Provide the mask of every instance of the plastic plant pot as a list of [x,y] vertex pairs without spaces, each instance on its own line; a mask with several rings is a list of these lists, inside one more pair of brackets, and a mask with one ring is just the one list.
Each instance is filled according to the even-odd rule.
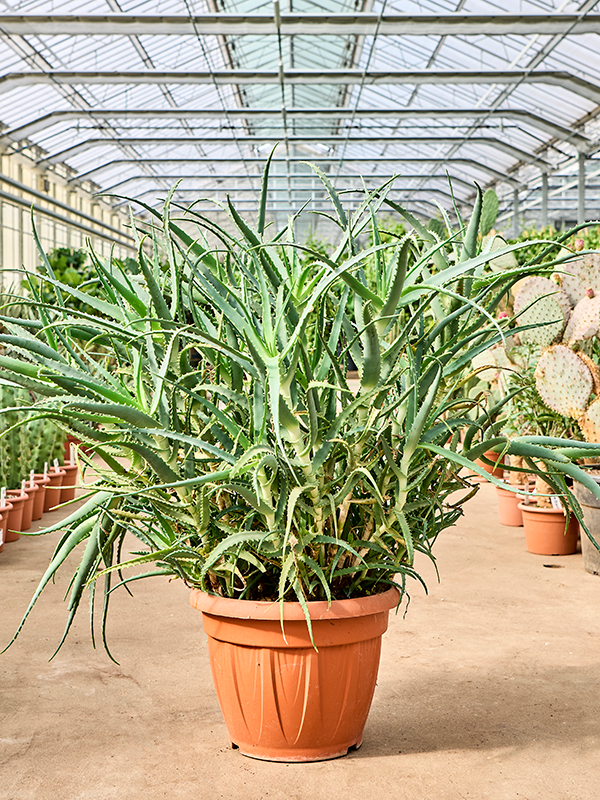
[[53,466],[48,472],[49,483],[46,488],[43,510],[45,514],[60,504],[61,500],[61,489],[66,472],[60,467],[57,471]]
[[496,486],[499,520],[501,525],[513,527],[519,527],[523,526],[523,517],[519,505],[522,501],[522,496],[513,491]]
[[21,526],[21,531],[26,531],[30,529],[32,524],[35,499],[36,493],[40,491],[40,487],[36,484],[30,487],[29,482],[25,483],[24,491],[28,497],[23,506],[23,514]]
[[283,606],[283,634],[278,603],[241,600],[211,596],[199,590],[192,590],[190,604],[202,611],[204,630],[208,637],[213,679],[232,745],[245,755],[263,760],[295,762],[324,760],[339,757],[360,746],[377,679],[382,636],[388,625],[389,610],[397,604],[399,595],[395,588],[383,593],[357,599],[309,602],[308,606],[316,649],[313,645],[300,603],[286,602]]
[[20,532],[22,529],[22,524],[24,505],[28,498],[26,494],[20,490],[8,490],[6,496],[13,507],[8,516],[7,528],[5,540],[6,543],[17,541],[20,537]]
[[527,550],[531,553],[542,555],[570,555],[576,553],[579,534],[579,524],[575,516],[571,514],[568,525],[565,511],[538,507],[522,503],[518,507],[522,511]]
[[43,473],[34,475],[34,483],[39,487],[39,491],[35,495],[32,516],[32,520],[38,520],[42,518],[44,511],[45,498],[47,487],[50,482],[50,478]]
[[78,472],[78,468],[77,464],[65,464],[60,468],[66,473],[62,483],[60,495],[60,504],[68,502],[74,499],[75,495]]
[[9,513],[12,509],[12,503],[5,503],[4,505],[0,505],[0,552],[2,552],[4,548],[5,539],[8,526],[8,517]]

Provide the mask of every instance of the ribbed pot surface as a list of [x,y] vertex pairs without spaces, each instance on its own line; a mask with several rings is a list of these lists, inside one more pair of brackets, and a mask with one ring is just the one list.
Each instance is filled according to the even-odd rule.
[[284,603],[284,634],[277,603],[242,601],[214,597],[197,590],[192,591],[190,603],[203,612],[203,625],[208,637],[213,679],[232,745],[248,756],[272,761],[315,761],[339,757],[360,746],[377,679],[382,635],[387,629],[389,610],[398,603],[398,590],[392,589],[384,593],[365,598],[334,601],[329,609],[326,602],[308,603],[317,651],[313,647],[300,603]]

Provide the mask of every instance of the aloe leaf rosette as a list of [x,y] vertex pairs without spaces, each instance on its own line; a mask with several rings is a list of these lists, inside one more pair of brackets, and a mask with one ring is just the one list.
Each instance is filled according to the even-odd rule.
[[[474,356],[502,341],[510,320],[496,320],[501,300],[528,268],[492,272],[489,262],[528,243],[480,254],[481,192],[469,221],[453,229],[447,217],[435,234],[390,198],[391,183],[366,194],[360,208],[348,212],[326,176],[313,167],[330,198],[340,242],[329,256],[296,243],[296,217],[278,232],[265,225],[265,189],[255,226],[241,217],[231,202],[224,206],[231,223],[224,229],[191,207],[176,207],[170,194],[161,211],[146,206],[152,223],[134,222],[139,249],[135,266],[90,253],[100,292],[80,298],[78,288],[58,282],[47,259],[30,282],[28,319],[3,318],[1,376],[34,391],[39,399],[29,411],[53,420],[93,448],[98,477],[85,504],[52,531],[61,531],[54,555],[26,613],[74,549],[81,559],[69,587],[66,635],[86,590],[91,594],[92,621],[97,588],[100,584],[102,637],[111,592],[149,575],[171,575],[211,593],[244,599],[308,601],[369,595],[395,583],[404,594],[408,577],[421,580],[414,561],[418,553],[431,557],[435,537],[458,520],[464,503],[477,489],[459,474],[465,465],[484,474],[474,462],[487,450],[524,456],[530,473],[545,464],[544,477],[580,517],[565,480],[574,476],[598,496],[598,488],[573,462],[600,449],[585,443],[500,436],[503,402],[492,409],[484,396],[470,397],[465,390]],[[376,222],[381,211],[400,213],[412,233],[383,242]],[[359,380],[348,381],[345,366],[350,355],[358,367]],[[378,280],[370,284],[365,266],[376,264]]]

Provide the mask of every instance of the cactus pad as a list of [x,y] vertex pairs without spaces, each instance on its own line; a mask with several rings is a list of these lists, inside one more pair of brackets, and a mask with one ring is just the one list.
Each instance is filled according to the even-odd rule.
[[549,295],[562,309],[567,320],[571,310],[571,303],[566,293],[558,284],[551,280],[542,276],[533,276],[528,278],[521,284],[514,301],[514,312],[518,315],[538,297]]
[[581,258],[558,267],[560,274],[559,280],[562,288],[565,292],[573,305],[577,304],[590,288],[596,294],[600,294],[600,256],[596,254],[589,254]]
[[578,355],[564,345],[557,345],[547,349],[541,356],[535,371],[536,388],[543,401],[552,409],[562,415],[579,419],[586,410],[594,386],[592,373],[584,361]]
[[564,336],[565,341],[570,344],[574,342],[593,338],[598,335],[600,328],[600,293],[591,297],[585,294],[572,311]]
[[483,367],[489,367],[489,369],[484,369],[478,373],[479,380],[490,383],[496,381],[498,378],[498,370],[496,361],[493,350],[490,348],[476,355],[472,360],[472,366],[474,370],[480,369]]
[[596,443],[600,442],[600,398],[596,398],[589,406],[586,412],[578,421],[582,432],[587,442]]
[[546,278],[539,276],[533,276],[524,281],[516,295],[513,309],[518,316],[519,325],[547,323],[542,326],[521,333],[520,337],[522,341],[540,345],[542,347],[548,346],[560,336],[570,315],[571,307],[567,296],[557,284]]

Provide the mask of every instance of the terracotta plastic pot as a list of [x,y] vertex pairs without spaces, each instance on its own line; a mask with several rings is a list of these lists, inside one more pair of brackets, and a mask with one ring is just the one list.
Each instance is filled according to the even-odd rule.
[[579,523],[572,513],[568,525],[566,525],[566,514],[561,510],[542,508],[521,503],[519,507],[523,514],[523,518],[527,550],[531,553],[543,555],[567,555],[576,553],[579,533]]
[[499,478],[503,478],[504,472],[503,466],[504,462],[504,456],[501,457],[500,454],[491,450],[484,453],[484,457],[493,462],[496,466],[489,465],[485,463],[481,459],[477,459],[476,463],[488,473],[493,475],[493,477]]
[[33,521],[41,519],[44,512],[44,509],[46,490],[50,482],[50,478],[45,476],[44,473],[34,474],[34,484],[38,486],[38,491],[35,495],[32,516]]
[[8,516],[7,528],[5,542],[10,542],[17,541],[20,537],[20,532],[22,529],[22,522],[24,505],[27,500],[27,495],[20,490],[8,490],[6,494],[8,500],[13,507]]
[[5,539],[7,531],[8,523],[8,517],[9,513],[12,509],[12,503],[4,503],[6,504],[0,507],[0,552],[2,552],[4,548]]
[[375,687],[380,657],[381,638],[388,626],[388,611],[398,603],[398,591],[392,588],[384,593],[364,598],[327,602],[308,602],[316,650],[313,646],[300,603],[284,603],[284,636],[281,628],[279,603],[255,602],[216,597],[197,590],[191,591],[190,604],[203,612],[203,625],[208,638],[213,679],[232,745],[248,756],[271,761],[316,761],[339,757],[360,746]]
[[[590,490],[578,483],[575,483],[573,489],[574,494],[582,506],[584,521],[592,536],[600,545],[600,502]],[[591,574],[600,575],[600,552],[590,540],[585,532],[581,532],[581,549],[584,569]],[[600,485],[600,476],[588,473],[589,477]]]
[[46,488],[43,510],[45,514],[60,504],[61,489],[66,472],[60,467],[56,472],[53,466],[48,472],[49,483]]
[[523,526],[523,520],[522,513],[519,506],[522,500],[522,496],[513,491],[496,486],[498,509],[499,520],[502,525],[516,527]]
[[34,483],[33,487],[29,487],[29,482],[27,482],[24,490],[27,496],[27,499],[24,504],[23,509],[23,513],[21,527],[21,531],[26,531],[30,529],[32,523],[35,500],[36,493],[40,491],[40,489],[38,485]]
[[65,464],[60,468],[65,471],[65,474],[62,484],[60,495],[60,504],[68,502],[74,499],[75,495],[78,470],[77,464]]

